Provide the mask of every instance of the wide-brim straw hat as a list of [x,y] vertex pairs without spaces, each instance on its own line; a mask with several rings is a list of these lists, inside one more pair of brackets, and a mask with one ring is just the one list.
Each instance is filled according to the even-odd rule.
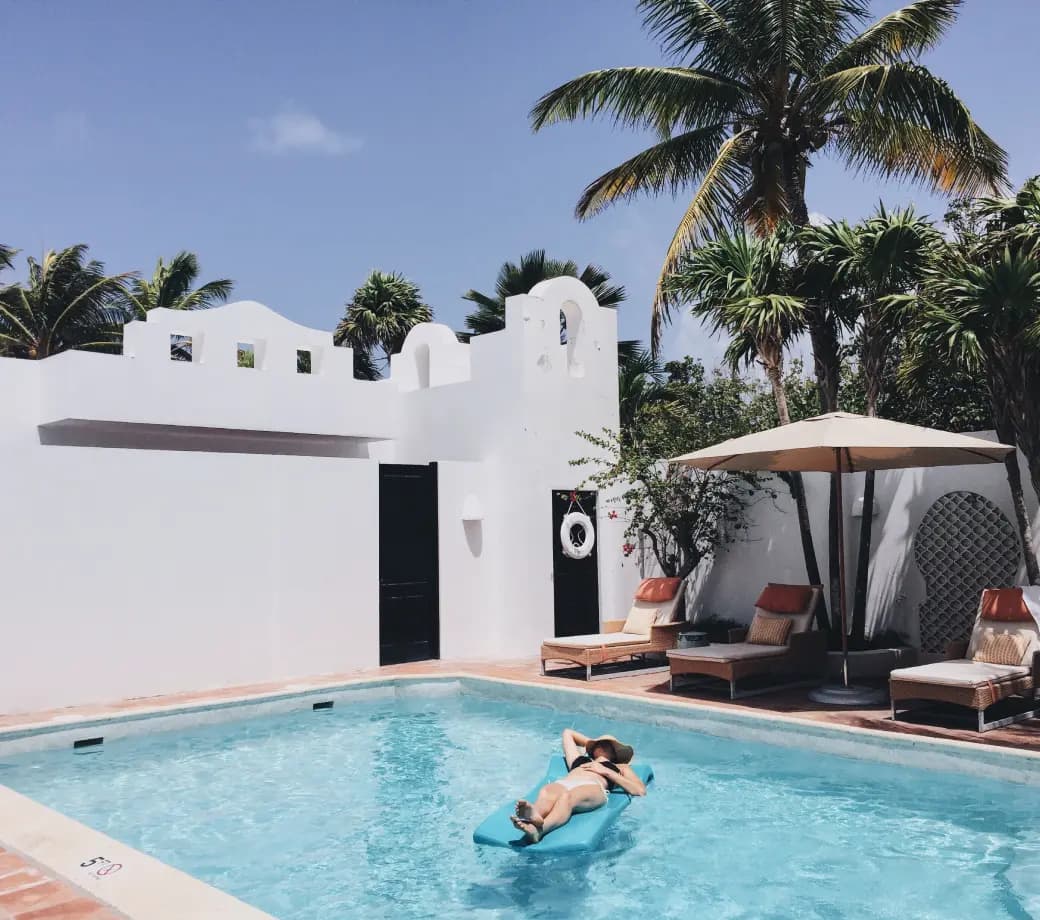
[[623,764],[630,763],[634,755],[634,749],[630,746],[619,741],[616,737],[609,735],[604,735],[599,737],[590,739],[586,742],[585,749],[590,756],[592,751],[597,745],[605,743],[610,745],[614,751],[614,756],[612,759],[614,763]]

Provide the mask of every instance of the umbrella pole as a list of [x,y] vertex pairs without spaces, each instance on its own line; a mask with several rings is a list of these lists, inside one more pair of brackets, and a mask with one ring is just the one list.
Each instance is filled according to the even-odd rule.
[[846,573],[844,530],[843,478],[840,459],[840,449],[835,448],[835,470],[834,483],[836,491],[836,503],[838,512],[836,516],[837,528],[837,546],[839,577],[839,602],[842,646],[842,678],[844,687],[849,688],[848,665],[848,632],[847,609]]

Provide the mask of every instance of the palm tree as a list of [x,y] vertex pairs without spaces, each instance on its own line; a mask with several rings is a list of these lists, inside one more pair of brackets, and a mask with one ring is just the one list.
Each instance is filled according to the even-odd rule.
[[505,262],[501,267],[496,278],[494,297],[471,289],[462,298],[475,304],[478,308],[465,318],[469,330],[466,336],[498,331],[505,327],[505,298],[528,293],[537,283],[557,277],[568,276],[579,278],[594,294],[601,307],[618,307],[626,298],[623,286],[612,285],[610,275],[600,267],[589,264],[580,273],[577,263],[547,257],[545,250],[533,250],[521,257],[519,263]]
[[70,349],[115,352],[119,350],[123,324],[130,318],[125,306],[126,284],[132,274],[106,275],[103,264],[94,260],[86,261],[88,247],[83,243],[62,250],[46,252],[41,261],[28,258],[28,279],[25,284],[12,284],[0,289],[0,354],[9,357],[40,359]]
[[[1025,456],[1034,490],[1040,495],[1040,414],[1034,402],[1040,386],[1040,256],[1027,236],[1025,245],[1007,243],[1003,250],[994,250],[989,240],[976,245],[950,244],[939,246],[918,298],[920,312],[909,338],[910,352],[901,373],[910,380],[928,373],[942,373],[946,363],[984,377],[990,391],[994,425],[1001,442],[1016,444]],[[1040,585],[1040,566],[1034,549],[1016,453],[1005,461],[1005,465],[1029,581]],[[1013,235],[1022,238],[1020,227]]]
[[586,73],[545,94],[530,112],[534,129],[586,117],[604,116],[621,125],[653,131],[658,142],[591,182],[577,203],[576,216],[585,220],[615,202],[645,194],[680,193],[690,185],[698,185],[667,250],[654,301],[651,338],[655,351],[672,304],[664,281],[705,231],[722,232],[735,217],[765,234],[786,219],[798,225],[807,224],[806,174],[818,154],[834,155],[856,172],[919,182],[936,191],[966,195],[1002,188],[1006,180],[1006,152],[978,127],[967,108],[946,84],[917,62],[955,20],[962,0],[917,0],[868,26],[868,0],[639,0],[645,26],[671,60],[670,66],[615,67]]
[[197,256],[189,251],[180,251],[166,264],[162,258],[158,259],[153,275],[150,279],[134,279],[127,296],[132,311],[136,318],[145,318],[148,311],[157,308],[184,310],[206,309],[228,301],[234,283],[226,278],[208,282],[198,287],[194,287],[200,272]]
[[621,444],[630,444],[635,436],[635,427],[638,414],[643,407],[663,397],[665,373],[657,359],[638,341],[625,340],[618,343],[619,360],[618,367],[620,434]]
[[[859,358],[865,384],[865,415],[875,416],[885,379],[886,357],[906,324],[905,303],[898,297],[908,293],[920,279],[939,236],[932,223],[915,213],[912,207],[890,212],[880,204],[877,213],[854,227],[843,221],[815,228],[806,237],[804,253],[818,272],[831,277],[831,288],[844,288],[847,308],[854,305],[859,315]],[[869,562],[871,548],[875,473],[871,470],[865,473],[857,573],[855,587],[850,639],[855,646],[864,644]]]
[[[355,377],[362,379],[377,379],[389,366],[391,355],[400,351],[408,332],[420,323],[433,321],[432,309],[423,302],[418,286],[399,273],[373,270],[363,284],[356,291],[334,333],[334,344],[353,347],[355,356]],[[383,356],[374,357],[373,350],[379,348]]]
[[[693,314],[710,322],[713,334],[724,330],[732,337],[725,356],[733,367],[758,360],[771,386],[781,426],[791,423],[784,380],[784,353],[788,346],[805,328],[805,302],[790,293],[793,283],[791,266],[793,235],[789,228],[781,227],[775,234],[763,239],[754,237],[742,230],[720,233],[715,239],[689,251],[681,261],[678,270],[668,278],[669,293],[682,302],[689,303]],[[788,480],[797,511],[807,576],[811,585],[821,583],[802,479],[800,473],[791,473]],[[821,628],[827,627],[826,613],[820,609]]]
[[0,270],[12,267],[14,258],[18,251],[3,244],[0,244]]

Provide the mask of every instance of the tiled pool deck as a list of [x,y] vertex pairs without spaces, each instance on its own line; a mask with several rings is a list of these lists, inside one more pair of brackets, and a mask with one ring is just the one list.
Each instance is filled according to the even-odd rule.
[[[734,701],[698,691],[669,692],[667,673],[622,676],[588,683],[567,677],[541,676],[538,661],[483,663],[420,662],[371,670],[146,698],[44,711],[0,716],[0,733],[95,720],[138,716],[167,709],[261,699],[272,695],[304,693],[362,679],[401,677],[465,675],[554,687],[562,686],[638,699],[677,702],[694,707],[730,710],[856,729],[869,729],[978,745],[1008,748],[1040,753],[1040,721],[1034,720],[980,735],[971,729],[891,721],[888,706],[851,710],[822,707],[809,701],[804,690],[789,691]],[[0,825],[0,920],[109,920],[130,916],[151,920],[151,913],[120,913],[94,893],[80,888],[57,873],[29,860],[10,845],[12,828]],[[227,905],[229,910],[218,915],[230,917],[264,916],[242,905],[242,912]],[[157,877],[156,884],[161,888],[164,880]]]

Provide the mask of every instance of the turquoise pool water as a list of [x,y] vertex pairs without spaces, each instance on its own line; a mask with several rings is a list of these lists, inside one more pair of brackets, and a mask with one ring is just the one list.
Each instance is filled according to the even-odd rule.
[[[1034,788],[889,766],[636,724],[568,716],[564,712],[464,695],[354,704],[106,742],[99,753],[79,754],[66,750],[8,757],[0,761],[0,781],[286,920],[457,917],[692,917],[767,920],[861,918],[1026,918],[1040,915],[1040,791]],[[633,801],[596,855],[548,860],[472,845],[471,830],[502,799],[525,789],[540,775],[563,727],[575,722],[586,732],[610,731],[635,744],[638,757],[652,762],[658,778],[647,799]]]

